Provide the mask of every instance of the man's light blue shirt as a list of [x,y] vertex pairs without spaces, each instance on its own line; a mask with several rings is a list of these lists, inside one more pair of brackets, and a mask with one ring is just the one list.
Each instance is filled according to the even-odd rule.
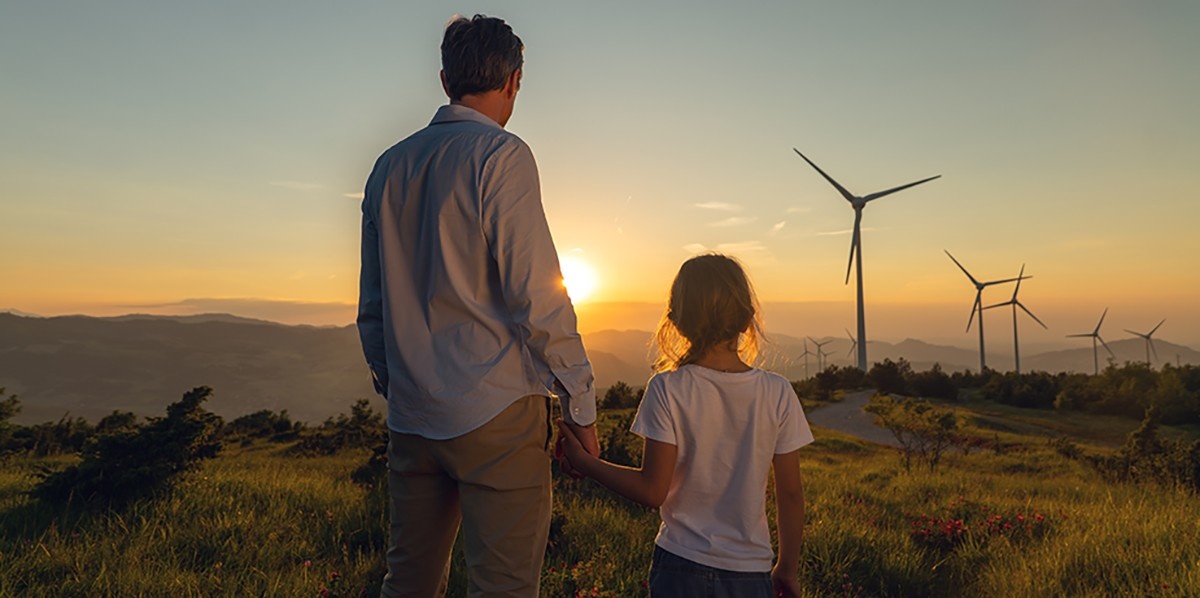
[[481,113],[461,105],[442,105],[429,125],[382,153],[367,182],[362,207],[362,259],[358,329],[377,390],[388,399],[388,426],[393,431],[437,439],[454,438],[484,425],[516,400],[529,395],[559,395],[568,421],[585,426],[596,421],[592,370],[576,327],[576,315],[563,285],[557,256],[541,202],[539,177],[531,150],[521,139]]

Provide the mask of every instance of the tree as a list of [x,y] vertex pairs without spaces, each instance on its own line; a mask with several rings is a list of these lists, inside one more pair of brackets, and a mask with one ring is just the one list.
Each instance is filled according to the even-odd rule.
[[221,418],[203,409],[202,403],[212,395],[212,389],[201,385],[184,394],[181,400],[167,406],[167,416],[153,418],[143,427],[122,427],[92,437],[84,446],[79,463],[46,477],[34,488],[33,493],[39,499],[53,501],[72,500],[117,505],[162,491],[170,487],[180,474],[195,467],[202,461],[216,456],[220,449],[219,434]]
[[[21,404],[16,395],[12,394],[5,399],[0,401],[0,455],[9,452],[12,439],[13,426],[7,422],[21,411]],[[4,387],[0,387],[0,396],[4,395],[7,389]]]
[[605,409],[621,409],[637,407],[644,393],[644,389],[640,389],[635,390],[623,381],[617,381],[612,386],[607,389],[601,402],[601,407]]
[[896,363],[889,359],[874,364],[867,374],[867,381],[873,385],[878,392],[885,394],[898,394],[905,395],[910,394],[906,380],[912,373],[911,366],[904,358],[900,358]]

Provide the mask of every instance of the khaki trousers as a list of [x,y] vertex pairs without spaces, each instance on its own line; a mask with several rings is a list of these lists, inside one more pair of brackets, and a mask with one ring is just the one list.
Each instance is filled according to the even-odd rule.
[[381,594],[384,598],[444,596],[448,584],[451,552],[460,523],[463,531],[463,548],[467,563],[469,596],[537,597],[551,514],[550,441],[552,432],[548,397],[526,396],[477,429],[453,439],[433,440],[410,434],[389,433],[390,543],[386,558],[388,567]]

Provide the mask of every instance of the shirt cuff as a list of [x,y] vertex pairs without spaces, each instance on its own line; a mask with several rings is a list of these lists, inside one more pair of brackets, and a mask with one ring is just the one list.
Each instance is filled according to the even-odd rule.
[[590,426],[596,422],[596,409],[595,392],[593,388],[589,388],[588,390],[576,396],[570,396],[565,393],[559,395],[560,404],[564,418],[568,423],[580,426]]

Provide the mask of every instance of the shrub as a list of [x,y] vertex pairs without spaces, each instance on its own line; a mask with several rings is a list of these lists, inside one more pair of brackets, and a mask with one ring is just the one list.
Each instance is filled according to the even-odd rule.
[[895,362],[889,359],[875,363],[867,374],[867,380],[879,393],[907,395],[910,393],[906,379],[912,375],[911,367],[905,359],[901,358]]
[[346,449],[371,448],[381,443],[387,444],[387,429],[382,415],[373,411],[369,399],[359,399],[351,408],[350,414],[340,414],[335,418],[329,418],[317,429],[311,433],[303,436],[301,442],[294,447],[293,453],[307,456],[318,455],[331,455]]
[[620,409],[633,408],[638,406],[644,393],[644,388],[634,389],[624,382],[618,380],[610,387],[606,391],[601,401],[601,407],[605,409]]
[[90,438],[83,448],[81,462],[44,478],[32,491],[35,496],[43,500],[60,501],[71,499],[114,505],[158,492],[170,486],[178,475],[194,467],[202,461],[216,456],[221,447],[217,437],[221,422],[219,417],[203,409],[200,405],[212,395],[212,388],[202,386],[185,393],[181,400],[168,406],[166,417],[151,418],[147,426],[139,428],[121,428]]
[[913,459],[926,463],[931,472],[935,470],[942,456],[956,442],[958,429],[958,416],[951,411],[937,408],[927,401],[918,399],[897,399],[884,395],[876,395],[866,407],[866,411],[876,415],[881,425],[891,431],[900,444],[906,471],[910,471]]

